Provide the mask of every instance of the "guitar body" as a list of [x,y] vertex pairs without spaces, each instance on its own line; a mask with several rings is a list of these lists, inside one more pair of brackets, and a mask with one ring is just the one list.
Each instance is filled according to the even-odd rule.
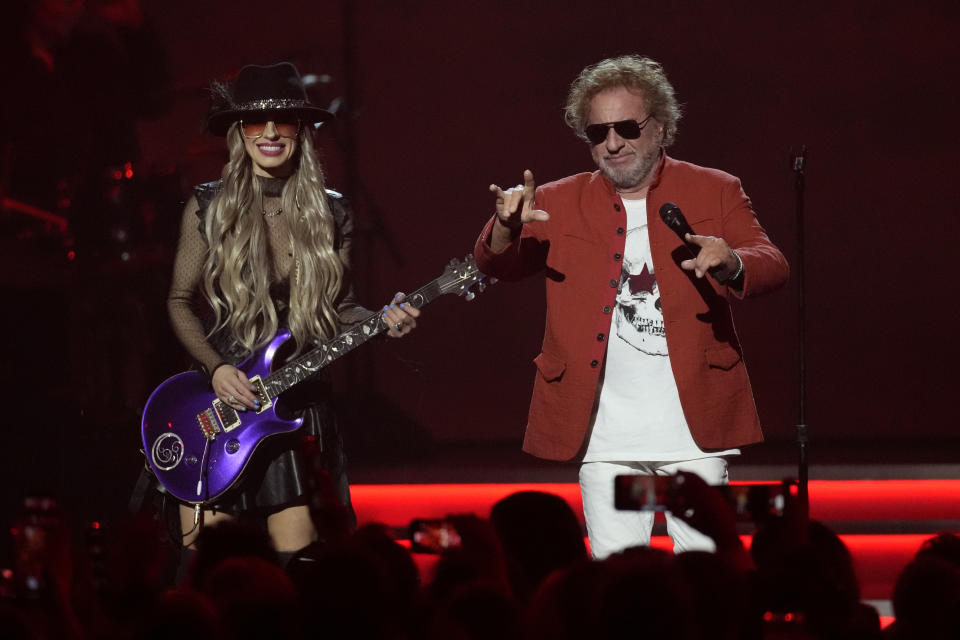
[[[284,419],[277,414],[276,399],[293,386],[311,379],[317,372],[385,330],[380,313],[375,312],[336,336],[274,370],[274,360],[280,347],[289,337],[289,332],[278,333],[266,346],[258,350],[239,367],[253,384],[262,409],[238,413],[215,396],[205,375],[197,372],[182,373],[167,380],[156,389],[146,403],[141,424],[143,448],[149,464],[160,482],[169,493],[187,503],[200,504],[215,501],[238,481],[260,442],[273,435],[294,431],[302,425],[302,418]],[[471,300],[476,296],[471,289],[475,284],[482,292],[485,276],[478,270],[472,255],[462,260],[450,260],[442,275],[407,296],[406,303],[419,309],[442,295],[451,294]]]
[[[143,446],[149,464],[165,489],[180,500],[191,503],[214,501],[234,485],[249,462],[260,442],[272,435],[294,431],[302,425],[302,418],[284,420],[277,415],[275,402],[261,400],[261,405],[268,404],[262,411],[233,412],[222,404],[213,392],[207,377],[200,372],[185,372],[169,378],[152,393],[144,409],[141,427]],[[276,351],[290,337],[288,332],[277,333],[268,345],[256,351],[238,367],[251,379],[269,376]],[[236,426],[227,426],[237,421]]]

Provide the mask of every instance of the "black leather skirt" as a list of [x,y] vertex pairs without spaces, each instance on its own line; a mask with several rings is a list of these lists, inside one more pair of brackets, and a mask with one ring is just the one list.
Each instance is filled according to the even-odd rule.
[[289,416],[302,415],[303,423],[297,431],[268,437],[260,444],[238,484],[220,499],[214,508],[227,513],[251,515],[268,515],[292,506],[307,504],[309,499],[320,497],[315,490],[315,479],[318,472],[325,471],[333,482],[338,496],[345,506],[352,509],[345,469],[346,463],[341,436],[332,406],[327,402],[317,402],[316,398],[329,397],[330,387],[322,381],[304,383],[280,397],[278,412],[287,411]]

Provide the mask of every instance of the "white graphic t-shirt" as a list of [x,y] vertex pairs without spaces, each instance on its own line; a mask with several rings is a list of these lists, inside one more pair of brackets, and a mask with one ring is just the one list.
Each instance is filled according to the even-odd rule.
[[694,442],[683,413],[668,354],[660,296],[653,265],[647,228],[646,200],[624,200],[627,219],[627,234],[617,298],[609,332],[606,362],[600,390],[597,411],[584,461],[676,461],[736,453],[736,450],[705,454]]

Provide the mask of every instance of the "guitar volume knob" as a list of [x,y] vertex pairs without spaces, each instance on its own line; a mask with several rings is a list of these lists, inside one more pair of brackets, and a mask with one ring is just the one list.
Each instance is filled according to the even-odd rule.
[[225,446],[225,449],[228,454],[234,454],[238,452],[240,448],[240,445],[237,439],[229,439]]

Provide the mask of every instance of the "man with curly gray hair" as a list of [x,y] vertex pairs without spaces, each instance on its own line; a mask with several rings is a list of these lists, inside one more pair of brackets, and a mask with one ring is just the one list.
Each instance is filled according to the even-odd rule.
[[[727,457],[739,453],[739,447],[763,440],[758,416],[728,301],[757,295],[781,287],[789,276],[785,256],[768,240],[737,177],[674,159],[664,153],[675,137],[681,110],[661,64],[643,56],[629,55],[604,60],[584,69],[572,84],[565,107],[565,121],[587,144],[598,169],[536,187],[532,171],[524,171],[522,184],[505,190],[494,184],[495,210],[476,243],[475,252],[480,269],[503,280],[516,280],[542,271],[546,274],[547,318],[523,449],[541,458],[579,461],[584,512],[593,555],[599,559],[630,546],[649,544],[654,513],[614,509],[614,477],[620,475],[666,476],[690,470],[714,485],[727,483]],[[667,528],[677,550],[714,549],[714,541],[685,522],[686,514],[667,514]],[[656,213],[680,207],[694,231],[681,240]]]
[[631,55],[601,61],[584,69],[572,84],[564,109],[565,120],[581,139],[588,140],[585,130],[589,113],[590,102],[598,94],[611,87],[623,87],[644,96],[650,113],[663,127],[662,146],[667,147],[674,142],[678,122],[682,116],[680,107],[675,97],[674,89],[668,80],[660,64],[648,58]]

